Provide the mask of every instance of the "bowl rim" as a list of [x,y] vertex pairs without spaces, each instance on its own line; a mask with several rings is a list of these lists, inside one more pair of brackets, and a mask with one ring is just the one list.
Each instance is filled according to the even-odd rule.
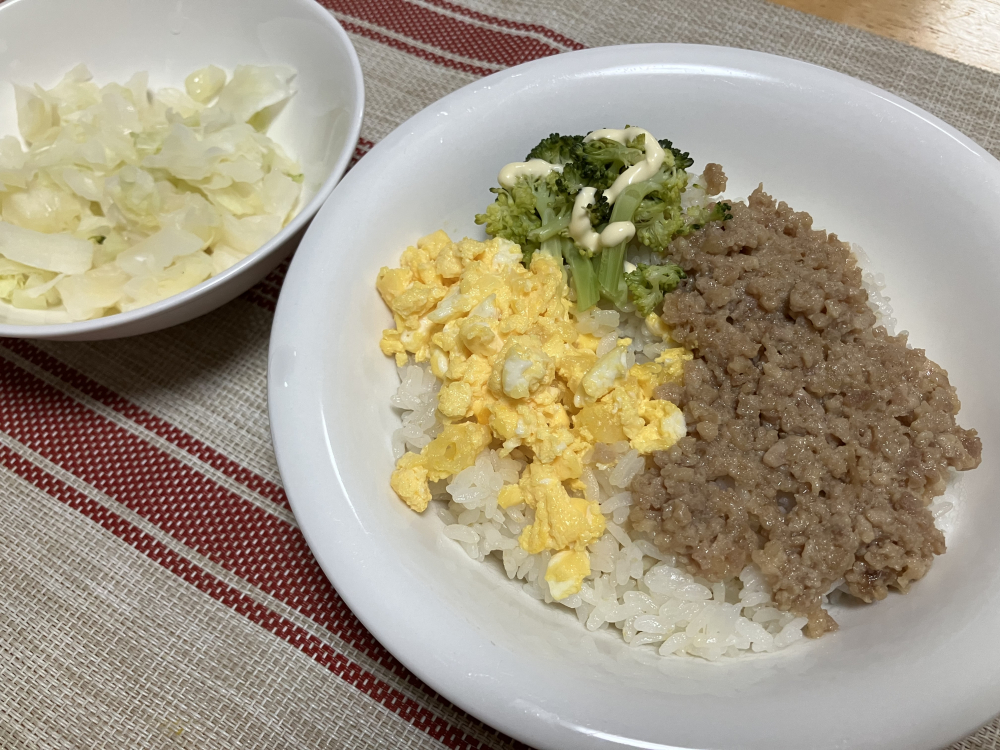
[[[344,547],[318,535],[319,523],[327,513],[314,499],[318,491],[332,501],[352,503],[335,460],[331,463],[334,485],[321,487],[301,459],[309,451],[320,450],[334,459],[330,446],[324,441],[310,445],[310,440],[328,436],[313,434],[314,415],[305,416],[292,407],[304,405],[303,387],[319,383],[327,363],[310,349],[324,349],[309,338],[314,325],[302,325],[298,315],[305,307],[297,292],[309,276],[306,264],[312,244],[320,241],[322,221],[310,227],[301,243],[306,250],[294,258],[278,301],[269,344],[268,381],[268,407],[270,428],[279,470],[301,532],[322,569],[341,597],[372,635],[422,681],[455,705],[514,738],[539,747],[640,747],[652,750],[678,750],[671,745],[630,739],[567,723],[557,715],[516,708],[498,699],[498,690],[487,688],[463,691],[459,673],[440,666],[433,651],[414,634],[406,635],[388,619],[375,618],[377,606],[369,603],[364,581],[356,577],[358,567],[349,567]],[[592,48],[527,62],[470,83],[450,93],[408,118],[372,148],[369,156],[394,148],[429,124],[431,116],[474,91],[485,91],[495,84],[554,64],[568,56],[596,61],[589,69],[622,65],[621,61],[603,57],[626,50],[721,51],[730,58],[727,64],[738,69],[780,64],[818,78],[819,83],[851,86],[864,93],[874,95],[920,119],[984,160],[1000,173],[1000,161],[960,131],[915,104],[853,76],[796,59],[752,50],[696,44],[655,43]],[[330,197],[320,215],[334,213],[340,196],[356,189],[375,159],[360,165]],[[995,713],[995,709],[971,719],[968,713],[946,722],[955,739],[974,730]],[[281,381],[291,365],[287,357],[295,358],[294,367],[309,374],[297,376],[299,388],[289,388]],[[323,427],[335,420],[336,416],[321,413],[318,418]],[[309,394],[308,407],[323,406],[315,394]],[[452,644],[457,649],[461,639],[456,637]]]
[[[78,337],[99,332],[107,332],[120,327],[128,327],[184,305],[229,283],[249,269],[268,262],[270,256],[305,226],[321,208],[346,171],[358,143],[365,110],[365,90],[363,74],[357,53],[348,35],[335,16],[314,0],[291,0],[309,13],[335,35],[347,53],[350,64],[350,73],[356,87],[355,105],[342,151],[332,170],[312,198],[281,231],[256,250],[219,274],[211,277],[193,287],[151,304],[129,311],[82,321],[33,325],[0,323],[0,337],[36,339],[56,339]],[[40,0],[10,0],[0,5],[0,23],[6,10]]]

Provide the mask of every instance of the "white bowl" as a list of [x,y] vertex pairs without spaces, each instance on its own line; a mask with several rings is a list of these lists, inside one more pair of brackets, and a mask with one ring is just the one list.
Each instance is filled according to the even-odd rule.
[[222,273],[182,293],[140,309],[88,321],[45,325],[11,325],[0,319],[0,336],[73,340],[105,339],[146,333],[187,321],[226,303],[267,275],[294,247],[289,241],[310,220],[346,170],[359,135],[364,105],[362,74],[351,41],[332,15],[312,0],[89,0],[8,0],[0,9],[0,135],[18,133],[12,83],[52,85],[77,63],[87,64],[97,83],[123,82],[139,71],[149,71],[150,88],[181,87],[188,72],[213,63],[231,72],[239,64],[287,64],[297,69],[296,93],[269,130],[269,135],[302,164],[304,173],[302,210],[282,231],[255,252]]
[[[338,188],[308,230],[284,284],[273,328],[269,372],[269,411],[280,470],[298,521],[315,555],[341,595],[379,641],[435,690],[498,729],[538,748],[719,748],[916,750],[943,746],[992,716],[1000,706],[1000,505],[994,499],[1000,479],[1000,401],[996,394],[1000,308],[1000,163],[949,126],[901,99],[848,77],[800,62],[741,50],[691,46],[650,45],[578,51],[519,66],[464,87],[415,116],[374,148]],[[454,236],[484,237],[472,216],[489,204],[498,169],[551,132],[578,133],[625,123],[640,125],[690,151],[697,166],[719,161],[730,175],[729,196],[747,195],[758,184],[866,250],[887,281],[900,328],[948,370],[964,405],[960,423],[979,429],[985,449],[982,467],[955,478],[946,496],[957,504],[949,532],[949,550],[910,594],[836,612],[842,630],[778,653],[713,664],[683,657],[639,659],[614,632],[587,633],[569,612],[531,600],[496,567],[477,563],[441,534],[441,520],[409,511],[387,486],[391,469],[390,434],[399,422],[388,401],[398,382],[393,363],[378,351],[379,332],[392,322],[373,286],[380,265],[397,265],[403,248],[441,226]]]

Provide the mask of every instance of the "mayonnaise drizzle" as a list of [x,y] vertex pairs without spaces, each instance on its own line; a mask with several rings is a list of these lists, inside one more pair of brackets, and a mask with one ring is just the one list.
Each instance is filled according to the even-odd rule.
[[562,172],[564,165],[555,165],[540,159],[532,159],[526,162],[513,162],[506,165],[502,168],[498,176],[498,181],[503,187],[512,188],[518,178],[522,176],[543,177],[553,171]]
[[641,134],[645,136],[644,145],[645,159],[641,162],[630,167],[617,178],[611,187],[604,191],[609,203],[613,204],[622,191],[633,183],[641,182],[650,178],[657,173],[661,166],[665,157],[665,152],[654,137],[646,130],[634,127],[623,129],[600,129],[592,132],[584,138],[584,143],[601,138],[606,138],[624,144]]
[[568,229],[571,238],[579,245],[592,254],[604,247],[611,247],[630,240],[634,237],[636,230],[634,224],[629,221],[622,221],[609,223],[600,234],[593,229],[587,209],[595,200],[596,189],[592,187],[581,188],[575,200]]
[[[631,240],[637,231],[631,221],[611,222],[600,234],[593,229],[587,209],[595,200],[596,188],[586,187],[578,192],[573,206],[568,232],[571,238],[589,253],[593,254],[604,247],[611,247]],[[644,145],[645,159],[619,175],[611,187],[603,192],[610,205],[614,203],[623,190],[632,184],[649,179],[659,171],[665,157],[665,152],[654,137],[647,130],[633,127],[622,129],[601,129],[591,132],[584,138],[584,142],[605,138],[624,144],[641,134],[645,136]],[[520,176],[543,177],[553,171],[562,172],[564,165],[555,165],[540,159],[532,159],[526,162],[513,162],[504,166],[499,173],[498,182],[506,188],[512,188]]]
[[593,229],[587,209],[595,201],[596,188],[590,187],[584,187],[577,194],[572,211],[568,231],[571,238],[581,247],[585,249],[591,254],[596,253],[602,246],[602,236]]
[[630,221],[610,222],[600,234],[600,241],[603,247],[611,247],[630,240],[635,236],[636,230],[635,225]]

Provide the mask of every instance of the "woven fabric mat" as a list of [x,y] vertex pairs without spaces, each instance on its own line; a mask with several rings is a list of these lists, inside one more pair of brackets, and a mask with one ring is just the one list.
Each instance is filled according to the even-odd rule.
[[[168,331],[126,340],[91,343],[54,343],[0,340],[0,490],[4,511],[0,529],[0,748],[21,750],[51,748],[506,748],[518,745],[455,708],[414,678],[365,631],[327,582],[303,542],[281,486],[268,433],[265,392],[268,334],[283,275],[281,268],[255,289],[210,315]],[[1000,156],[1000,78],[906,46],[757,0],[633,1],[616,5],[614,24],[578,0],[512,0],[502,4],[465,0],[324,0],[351,35],[366,75],[367,109],[358,158],[404,119],[455,88],[509,65],[586,46],[665,41],[737,46],[795,57],[839,70],[895,92],[938,115]],[[996,721],[953,748],[1000,748]]]

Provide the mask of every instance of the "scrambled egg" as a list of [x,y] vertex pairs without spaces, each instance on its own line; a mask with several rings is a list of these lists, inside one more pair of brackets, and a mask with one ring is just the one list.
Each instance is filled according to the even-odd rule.
[[408,452],[400,458],[390,480],[390,484],[396,493],[417,513],[425,510],[431,498],[428,483],[446,478],[473,464],[477,455],[491,444],[492,437],[487,427],[474,423],[447,424],[440,434],[421,450],[420,454]]
[[[518,448],[530,460],[517,485],[507,485],[499,492],[499,505],[505,509],[523,503],[534,510],[534,521],[519,535],[519,544],[527,553],[553,552],[545,577],[555,600],[575,594],[591,571],[586,547],[605,532],[605,520],[598,504],[569,493],[579,487],[585,456],[596,444],[625,441],[642,454],[668,448],[687,432],[683,413],[672,402],[652,399],[656,386],[681,379],[683,363],[693,355],[681,348],[667,349],[653,362],[628,367],[628,339],[620,339],[616,348],[598,357],[598,338],[577,331],[561,261],[536,253],[528,269],[523,266],[519,247],[503,239],[453,242],[440,230],[404,251],[399,269],[381,268],[375,285],[394,316],[395,328],[383,331],[380,348],[401,366],[409,361],[426,362],[442,384],[437,407],[445,427],[419,454],[408,452],[399,459],[390,486],[411,509],[422,512],[432,497],[427,483],[447,478],[472,465],[480,452],[492,444],[503,456]],[[669,333],[658,316],[651,315],[646,326],[666,340]]]

